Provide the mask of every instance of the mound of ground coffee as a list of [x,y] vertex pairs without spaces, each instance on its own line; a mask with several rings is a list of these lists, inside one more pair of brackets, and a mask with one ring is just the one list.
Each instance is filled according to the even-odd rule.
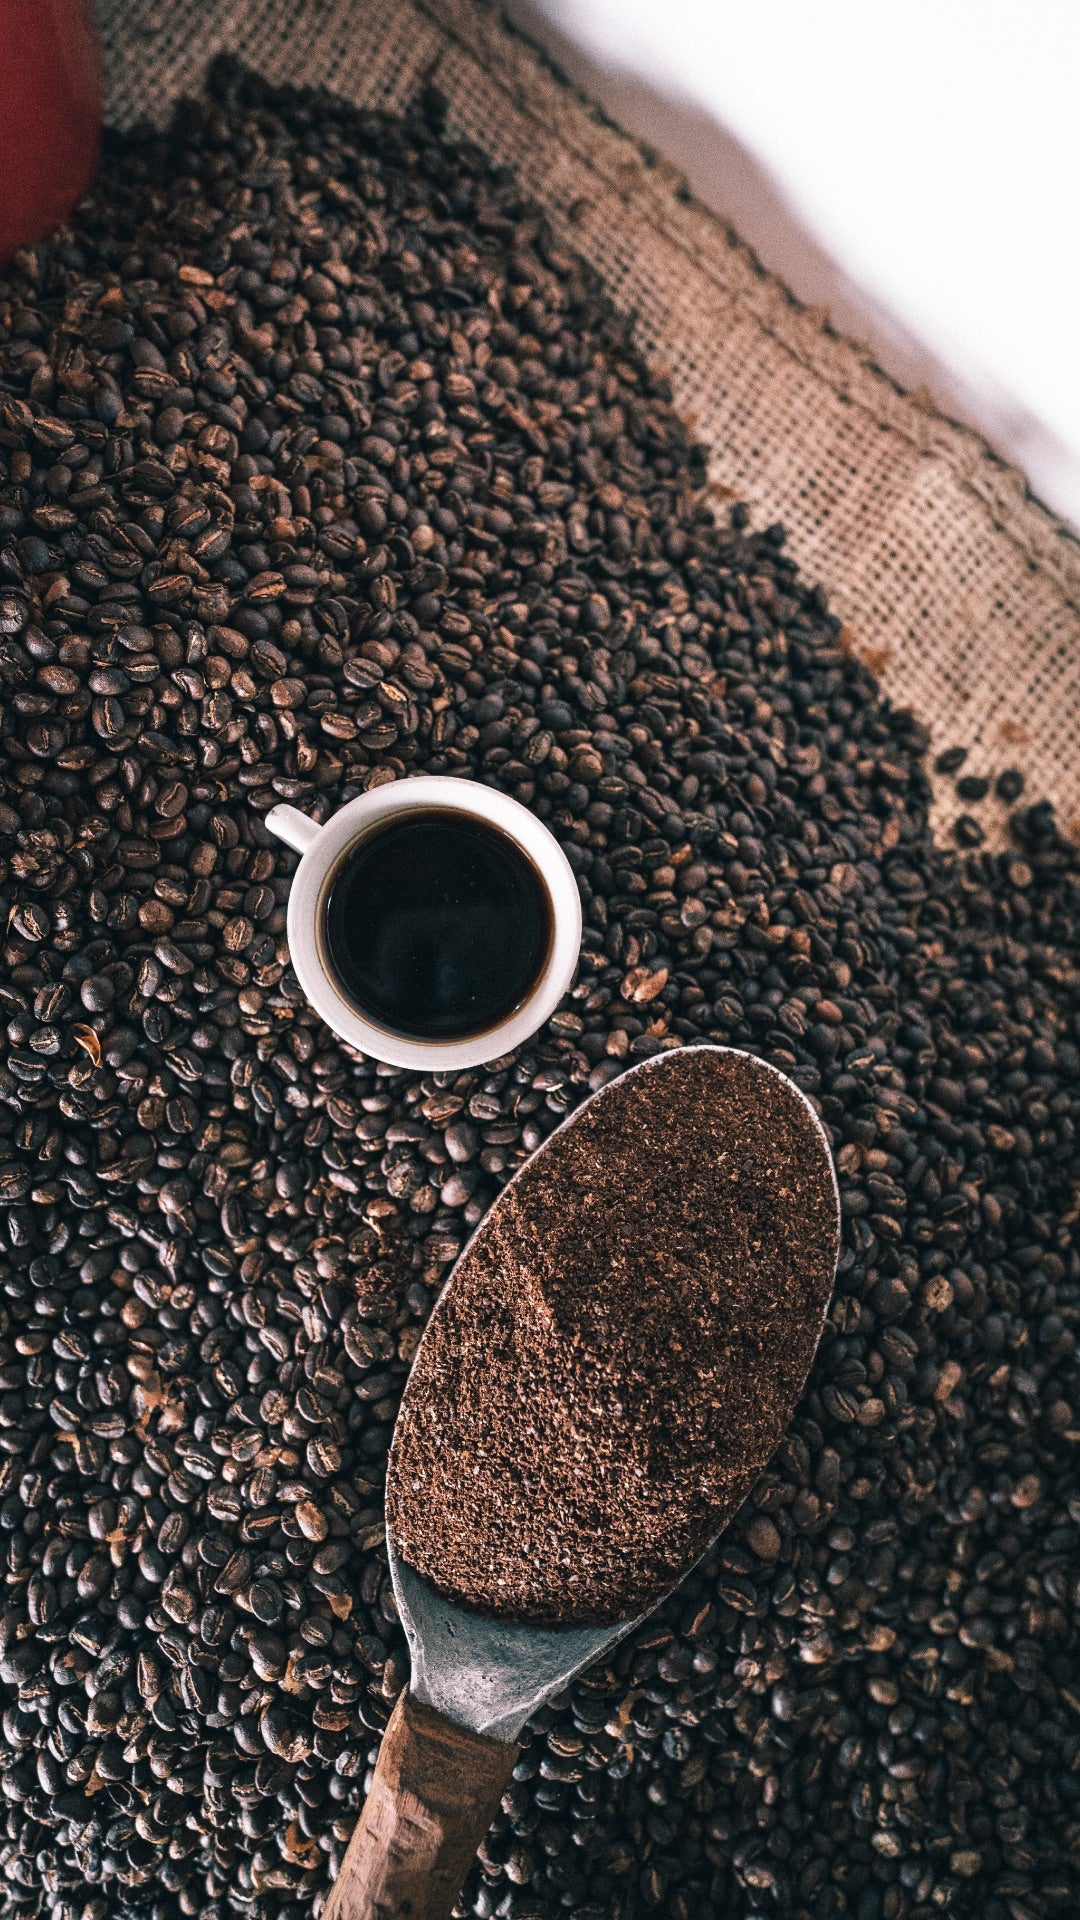
[[655,1060],[606,1089],[548,1142],[502,1194],[457,1268],[417,1357],[399,1415],[387,1484],[388,1523],[402,1555],[447,1597],[521,1620],[561,1624],[616,1620],[649,1605],[679,1578],[741,1502],[778,1443],[810,1366],[832,1285],[839,1233],[836,1190],[825,1138],[803,1099],[781,1076],[744,1053],[696,1047]]

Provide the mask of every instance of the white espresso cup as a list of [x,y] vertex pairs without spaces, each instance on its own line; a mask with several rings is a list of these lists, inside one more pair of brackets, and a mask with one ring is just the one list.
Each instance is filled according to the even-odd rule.
[[[545,825],[517,801],[484,785],[446,776],[419,776],[377,786],[348,803],[321,826],[289,804],[276,805],[265,816],[265,826],[302,856],[289,894],[287,928],[291,962],[305,995],[329,1027],[361,1052],[395,1066],[431,1071],[471,1067],[504,1055],[533,1035],[556,1008],[573,977],[580,947],[582,922],[580,899],[573,872],[559,844]],[[536,871],[549,899],[551,934],[545,961],[528,993],[503,1019],[478,1033],[447,1040],[412,1038],[376,1024],[340,989],[327,955],[326,930],[327,903],[332,883],[345,858],[374,830],[414,809],[444,809],[488,823],[512,840]]]

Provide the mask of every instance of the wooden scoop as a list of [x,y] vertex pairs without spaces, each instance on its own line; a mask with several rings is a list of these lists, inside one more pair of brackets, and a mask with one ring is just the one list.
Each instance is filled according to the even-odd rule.
[[[599,1625],[548,1626],[516,1623],[452,1603],[409,1564],[388,1529],[388,1553],[393,1586],[412,1656],[412,1684],[399,1696],[383,1740],[372,1786],[323,1914],[329,1920],[446,1920],[505,1789],[519,1752],[517,1739],[532,1713],[639,1624],[659,1601],[654,1592],[638,1610]],[[807,1115],[813,1129],[818,1207],[828,1207],[833,1246],[826,1284],[814,1295],[814,1324],[807,1328],[801,1377],[792,1385],[784,1425],[801,1394],[826,1313],[839,1245],[839,1199],[828,1141],[816,1115],[798,1088],[777,1070],[741,1054],[747,1068],[776,1079],[800,1102],[799,1122],[805,1134]],[[644,1062],[583,1104],[515,1175],[460,1258],[422,1342],[421,1353],[473,1249],[478,1247],[510,1188],[542,1158],[566,1152],[559,1143],[615,1092],[642,1073],[666,1075],[676,1100],[682,1051]],[[733,1503],[732,1512],[766,1461],[755,1460]],[[401,1408],[406,1415],[418,1375],[413,1370]],[[392,1474],[403,1428],[401,1413],[390,1458]],[[733,1049],[693,1049],[731,1057]],[[792,1245],[792,1273],[797,1269],[800,1248]],[[782,1435],[783,1425],[773,1434],[771,1451]],[[673,1586],[690,1568],[680,1567]]]

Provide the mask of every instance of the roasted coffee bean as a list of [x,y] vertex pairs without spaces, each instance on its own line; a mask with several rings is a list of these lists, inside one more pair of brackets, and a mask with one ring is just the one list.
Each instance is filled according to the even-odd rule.
[[[656,1052],[704,1038],[751,1049],[796,1078],[832,1133],[846,1222],[837,1291],[805,1397],[782,1447],[720,1544],[651,1620],[537,1715],[464,1896],[464,1912],[541,1920],[778,1913],[802,1920],[1065,1920],[1077,1907],[1077,1380],[1078,854],[1042,804],[1013,811],[1006,854],[934,846],[923,729],[883,700],[774,529],[709,516],[706,463],[592,281],[502,170],[447,135],[433,90],[401,121],[219,72],[170,133],[109,137],[99,183],[68,230],[22,251],[0,282],[0,1770],[7,1911],[62,1920],[300,1920],[327,1892],[408,1661],[386,1568],[381,1488],[397,1399],[433,1299],[497,1188],[588,1091]],[[415,771],[472,777],[514,795],[551,825],[580,880],[585,927],[578,979],[550,1025],[509,1059],[461,1074],[411,1075],[344,1052],[304,1002],[288,964],[285,917],[293,860],[262,824],[281,798],[321,817],[363,790]]]
[[953,824],[953,833],[960,846],[966,849],[971,849],[982,844],[985,838],[985,831],[972,815],[966,813],[957,817]]
[[986,797],[990,787],[989,780],[981,776],[965,775],[956,781],[956,789],[960,798],[966,801],[975,802],[979,801]]

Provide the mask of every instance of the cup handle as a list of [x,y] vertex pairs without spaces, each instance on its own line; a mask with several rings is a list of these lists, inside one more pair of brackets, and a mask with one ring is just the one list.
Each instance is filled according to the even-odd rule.
[[292,806],[279,803],[264,816],[264,825],[300,855],[304,854],[321,831],[319,824]]

